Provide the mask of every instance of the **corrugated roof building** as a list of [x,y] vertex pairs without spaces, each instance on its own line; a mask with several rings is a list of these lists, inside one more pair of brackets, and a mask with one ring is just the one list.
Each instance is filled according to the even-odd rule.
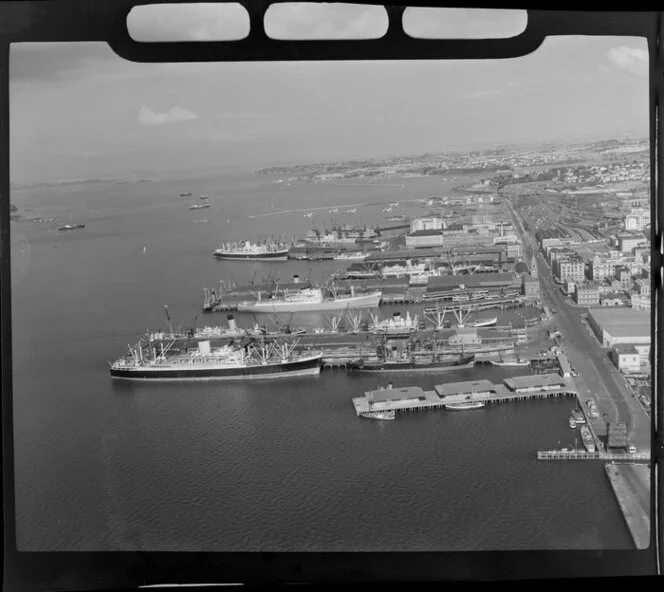
[[650,311],[635,310],[631,308],[590,308],[588,314],[588,322],[591,327],[604,347],[613,347],[618,344],[633,344],[649,345],[651,340],[651,334]]

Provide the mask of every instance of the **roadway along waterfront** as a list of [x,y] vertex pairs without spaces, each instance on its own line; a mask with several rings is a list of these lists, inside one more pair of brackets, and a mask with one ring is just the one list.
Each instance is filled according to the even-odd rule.
[[638,401],[629,390],[626,380],[615,368],[608,358],[607,351],[598,347],[586,330],[581,318],[586,309],[574,307],[568,303],[555,283],[550,270],[533,239],[524,229],[520,218],[514,209],[510,200],[506,199],[507,204],[524,239],[524,243],[528,243],[536,254],[539,281],[542,300],[548,304],[551,309],[557,311],[555,318],[556,324],[564,339],[565,352],[573,366],[577,369],[579,376],[575,379],[580,401],[592,397],[596,399],[599,409],[599,419],[595,421],[590,420],[591,425],[597,436],[606,436],[606,421],[623,421],[628,423],[628,441],[639,450],[646,450],[650,448],[650,420]]

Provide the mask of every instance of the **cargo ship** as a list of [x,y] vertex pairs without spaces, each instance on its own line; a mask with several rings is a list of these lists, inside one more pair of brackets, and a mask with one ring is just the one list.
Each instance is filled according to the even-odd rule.
[[85,224],[67,224],[58,228],[58,231],[66,231],[78,229],[86,227],[85,226]]
[[214,256],[221,259],[232,260],[273,261],[286,261],[288,257],[289,247],[280,243],[270,242],[259,244],[248,241],[242,241],[244,242],[222,243],[220,248],[214,250]]
[[595,452],[596,448],[595,447],[595,442],[589,427],[586,425],[582,425],[581,430],[581,434],[584,446],[588,452]]
[[269,313],[282,312],[311,312],[378,307],[382,291],[356,295],[353,289],[349,295],[342,295],[326,297],[321,288],[309,288],[298,291],[294,294],[290,294],[280,297],[275,297],[263,300],[238,302],[237,311],[254,313],[261,312]]
[[474,356],[455,356],[452,360],[442,360],[430,359],[427,361],[414,359],[402,360],[385,360],[367,361],[361,360],[357,362],[349,363],[347,367],[348,371],[369,372],[406,372],[421,371],[434,372],[467,368],[473,367],[475,363]]
[[241,347],[237,345],[226,345],[216,348],[212,348],[209,341],[200,341],[196,348],[170,355],[174,341],[167,345],[160,344],[159,352],[155,344],[149,344],[146,348],[141,342],[134,348],[129,348],[129,353],[109,365],[112,379],[173,381],[262,379],[312,375],[319,375],[321,368],[322,353],[318,352],[295,353],[296,342],[289,344],[278,344],[274,342],[260,341]]
[[454,410],[462,410],[483,408],[485,405],[485,401],[466,401],[468,402],[453,403],[445,405],[445,409]]

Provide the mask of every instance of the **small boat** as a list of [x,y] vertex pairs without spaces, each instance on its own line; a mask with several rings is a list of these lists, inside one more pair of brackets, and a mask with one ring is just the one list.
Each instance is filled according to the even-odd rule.
[[445,409],[453,410],[457,410],[476,409],[481,408],[485,406],[485,401],[468,401],[466,402],[457,403],[451,404],[446,404]]
[[594,439],[589,427],[586,425],[581,426],[581,434],[584,446],[588,452],[594,452],[596,451]]
[[577,424],[583,424],[587,422],[583,413],[580,409],[573,409],[571,413],[571,416]]
[[179,193],[180,197],[187,197],[192,195],[192,193],[190,192],[182,192],[184,193]]
[[384,420],[395,420],[396,415],[394,410],[388,410],[384,411],[379,411],[363,413],[360,416],[371,419]]
[[86,227],[85,226],[85,224],[67,224],[63,226],[58,228],[58,231],[65,231],[78,229]]
[[506,360],[502,359],[499,361],[491,360],[491,364],[495,366],[511,367],[512,366],[530,366],[530,360],[519,360],[518,358],[514,360]]
[[493,317],[495,318],[486,319],[475,322],[475,323],[471,325],[476,328],[486,327],[493,326],[497,323],[497,317]]
[[575,419],[573,419],[575,418],[570,416],[568,423],[569,427],[573,429],[577,427],[577,423]]
[[210,221],[209,219],[205,218],[206,219],[197,220],[193,220],[194,223],[209,223]]
[[201,194],[200,197],[201,200],[205,200],[209,199],[209,195],[207,194]]
[[210,208],[210,205],[208,204],[194,204],[189,207],[190,210],[194,210],[206,208]]

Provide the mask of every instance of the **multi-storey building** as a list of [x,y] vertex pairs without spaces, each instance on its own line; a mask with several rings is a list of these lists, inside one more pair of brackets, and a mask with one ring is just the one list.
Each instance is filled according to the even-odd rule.
[[592,280],[599,281],[608,278],[613,277],[615,273],[615,265],[612,263],[596,255],[591,262],[590,268]]
[[622,233],[617,236],[619,248],[622,253],[629,253],[636,247],[640,244],[645,241],[645,237],[643,235],[627,233]]
[[571,279],[577,282],[583,282],[585,279],[585,266],[583,260],[580,258],[574,259],[571,258],[562,260],[559,259],[554,262],[553,269],[554,274],[561,282],[565,282],[567,279]]
[[643,231],[650,223],[650,211],[646,208],[633,208],[630,213],[625,216],[625,229],[628,231]]
[[416,218],[411,221],[411,232],[415,232],[427,230],[440,230],[446,228],[446,224],[443,218],[437,217],[426,217],[424,218]]
[[599,305],[599,282],[585,282],[576,284],[574,295],[574,301],[581,306],[595,306]]
[[625,266],[622,266],[617,268],[615,273],[616,279],[620,280],[621,288],[625,290],[629,290],[632,285],[632,276],[631,272],[629,268]]
[[526,298],[531,299],[538,299],[540,296],[540,285],[538,279],[527,274],[523,274],[523,293]]

